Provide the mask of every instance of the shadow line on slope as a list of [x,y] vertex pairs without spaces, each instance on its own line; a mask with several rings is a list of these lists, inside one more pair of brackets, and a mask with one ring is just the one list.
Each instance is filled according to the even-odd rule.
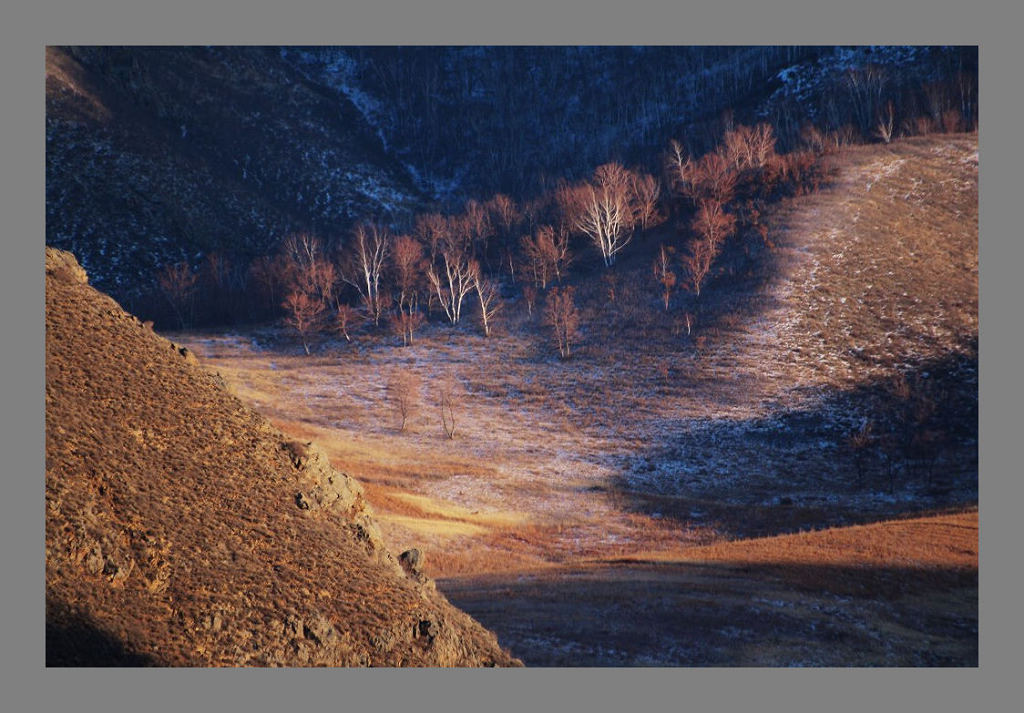
[[437,584],[451,601],[498,635],[499,642],[528,666],[668,667],[741,666],[882,666],[969,667],[978,665],[978,577],[976,569],[878,567],[674,562],[661,565],[617,563],[544,573],[477,576],[439,580]]

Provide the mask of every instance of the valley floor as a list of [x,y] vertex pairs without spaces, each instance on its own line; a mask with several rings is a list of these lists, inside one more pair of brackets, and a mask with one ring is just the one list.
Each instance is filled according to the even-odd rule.
[[[740,319],[717,325],[711,346],[697,358],[688,339],[665,328],[655,340],[615,342],[594,326],[572,361],[554,359],[538,325],[513,303],[503,314],[499,333],[485,340],[472,325],[428,325],[409,348],[377,335],[318,344],[309,358],[276,329],[176,335],[241,398],[294,437],[316,442],[337,468],[359,478],[393,552],[416,546],[426,554],[426,569],[453,601],[494,631],[513,654],[534,665],[977,665],[977,435],[976,431],[977,361],[977,137],[967,136],[853,149],[834,187],[783,207],[773,219],[777,273],[754,293],[732,296],[745,307]],[[886,379],[908,371],[934,380],[968,425],[950,438],[927,466],[892,470],[876,458],[859,475],[846,445],[849,434],[872,413]],[[874,555],[858,551],[858,538],[808,540],[794,551],[780,535],[896,519],[871,540]],[[390,379],[410,373],[419,381],[417,408],[403,432],[386,390]],[[437,401],[437,385],[448,375],[460,382],[455,439],[443,437]],[[919,552],[940,532],[955,535],[936,561],[922,562]],[[749,538],[772,537],[777,544],[771,557],[753,556]],[[912,515],[933,516],[916,529],[906,525]]]

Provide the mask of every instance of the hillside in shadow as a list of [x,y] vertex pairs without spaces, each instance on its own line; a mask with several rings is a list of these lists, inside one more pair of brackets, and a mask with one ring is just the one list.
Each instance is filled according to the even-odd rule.
[[[703,547],[688,551],[684,559],[647,560],[643,557],[521,574],[514,580],[499,574],[441,580],[438,585],[458,604],[496,632],[501,642],[531,666],[888,666],[968,667],[978,665],[977,513],[916,520],[905,523],[943,535],[928,563],[884,564],[849,554],[863,546],[854,540],[863,532],[857,528],[801,535],[807,541],[795,556],[782,554],[789,543],[775,540],[754,541],[769,554],[749,556],[749,542],[736,543],[732,553]],[[904,551],[900,523],[870,525],[875,553],[890,550],[897,561],[921,555]]]

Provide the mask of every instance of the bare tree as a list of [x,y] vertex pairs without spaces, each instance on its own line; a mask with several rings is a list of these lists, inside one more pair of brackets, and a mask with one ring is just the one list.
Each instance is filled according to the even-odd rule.
[[358,310],[346,303],[342,303],[337,308],[335,318],[335,329],[345,337],[346,341],[351,342],[351,337],[348,330],[360,320],[361,316]]
[[557,230],[549,225],[540,225],[532,235],[524,235],[521,240],[521,249],[536,285],[543,289],[547,287],[549,279],[554,278],[560,282],[571,260],[569,248],[569,234],[565,228]]
[[617,255],[630,241],[633,235],[636,218],[631,194],[630,173],[617,163],[609,163],[598,167],[590,181],[585,181],[573,189],[562,191],[560,197],[567,222],[576,231],[589,237],[600,252],[607,268],[613,265]]
[[533,308],[536,302],[537,294],[537,289],[532,285],[523,285],[523,296],[527,306],[528,316],[532,318],[533,312]]
[[499,193],[493,196],[491,200],[487,202],[486,206],[491,216],[492,222],[498,231],[503,235],[512,235],[514,229],[520,218],[518,209],[514,201],[509,196]]
[[463,390],[462,386],[453,375],[446,375],[439,380],[438,387],[442,429],[448,439],[453,441],[456,431],[456,414],[462,400]]
[[700,295],[701,289],[710,271],[711,267],[721,248],[720,244],[712,242],[696,235],[690,242],[689,253],[683,257],[683,263],[687,270],[691,287],[698,298]]
[[158,285],[170,304],[180,324],[180,328],[184,329],[191,321],[198,275],[194,273],[186,262],[183,262],[168,266],[158,275]]
[[672,290],[676,286],[677,278],[671,267],[671,257],[675,250],[662,244],[656,257],[653,264],[653,272],[656,280],[661,286],[662,299],[665,311],[668,311]]
[[735,231],[735,216],[725,212],[721,203],[715,200],[706,200],[701,202],[699,210],[692,223],[692,228],[696,235],[690,246],[690,254],[684,258],[684,263],[688,270],[692,286],[696,296],[700,296],[701,287],[710,272],[712,264],[720,253],[725,239]]
[[488,244],[494,233],[494,229],[489,211],[484,205],[475,200],[470,199],[466,203],[461,218],[462,228],[471,247],[470,249],[473,257],[487,264]]
[[927,135],[935,131],[935,121],[929,116],[920,116],[912,119],[908,118],[901,121],[901,128],[906,135]]
[[326,305],[334,301],[337,272],[334,265],[327,256],[321,240],[307,233],[290,234],[282,244],[282,252],[285,262],[285,271],[286,289],[290,292],[295,291],[302,292]]
[[263,255],[253,259],[249,266],[247,276],[248,283],[255,288],[247,295],[251,300],[255,295],[264,310],[276,310],[280,304],[279,296],[284,288],[283,269],[281,256],[273,256]]
[[489,337],[491,321],[502,305],[498,288],[495,282],[487,278],[481,276],[478,266],[473,272],[473,285],[479,300],[482,321],[485,337]]
[[725,132],[723,137],[724,149],[724,155],[738,171],[753,166],[752,153],[750,139],[751,128],[741,124],[732,129]]
[[509,196],[500,193],[495,195],[486,204],[497,239],[497,256],[499,263],[499,269],[507,270],[514,285],[516,277],[514,256],[516,248],[516,232],[522,217],[517,205]]
[[451,230],[449,218],[437,213],[418,215],[415,220],[415,235],[427,249],[429,261],[433,262],[439,255],[443,244],[448,240]]
[[932,421],[938,407],[938,403],[934,382],[917,373],[910,377],[904,374],[899,374],[892,379],[887,389],[894,402],[891,407],[893,411],[891,417],[895,427],[896,444],[909,467],[912,462],[923,460],[929,463],[929,481],[931,474],[931,464],[939,452],[940,439]]
[[343,277],[346,282],[356,288],[362,298],[368,314],[373,321],[374,325],[378,325],[385,308],[381,287],[384,269],[391,247],[391,236],[385,227],[370,223],[360,223],[355,228],[348,249]]
[[892,101],[890,100],[883,111],[879,116],[874,132],[875,136],[881,139],[884,143],[889,144],[892,140],[894,132],[895,120],[895,113]]
[[951,108],[943,112],[941,116],[941,125],[945,133],[957,133],[964,130],[964,121],[959,109]]
[[736,228],[736,221],[735,216],[725,211],[722,203],[716,200],[707,200],[701,202],[697,213],[692,222],[692,228],[701,238],[719,248],[724,240],[734,233]]
[[858,484],[863,484],[866,471],[867,459],[869,453],[874,443],[874,438],[872,434],[872,424],[870,420],[865,420],[857,431],[852,432],[846,439],[846,444],[853,456],[855,468],[856,468]]
[[392,374],[386,384],[386,390],[387,396],[400,420],[399,432],[405,432],[409,420],[418,410],[419,403],[420,379],[412,370],[402,369]]
[[725,156],[728,160],[737,170],[756,169],[764,167],[775,153],[776,140],[772,126],[762,122],[753,127],[739,125],[724,134]]
[[403,341],[403,346],[409,346],[413,344],[413,338],[414,332],[422,326],[426,320],[422,312],[415,310],[407,312],[402,310],[398,310],[389,316],[388,324],[393,334],[400,335]]
[[657,225],[662,221],[662,217],[659,213],[658,208],[660,193],[660,183],[654,176],[646,173],[630,172],[630,183],[634,205],[634,213],[641,230],[646,230]]
[[683,144],[672,138],[664,158],[664,171],[670,190],[681,195],[689,195],[694,163]]
[[827,141],[823,132],[817,127],[810,123],[806,123],[802,128],[800,134],[801,140],[806,148],[818,154],[825,153],[827,146]]
[[392,251],[392,261],[394,272],[394,280],[398,293],[398,310],[411,313],[417,308],[421,282],[426,271],[426,264],[423,245],[417,240],[411,236],[403,235],[395,239]]
[[884,67],[874,64],[869,64],[864,66],[849,69],[845,76],[846,84],[850,94],[852,108],[860,129],[868,130],[875,118],[879,113],[883,96],[889,82],[888,74]]
[[526,263],[526,268],[534,284],[542,289],[546,288],[550,276],[549,271],[549,263],[544,252],[543,247],[539,242],[535,234],[526,234],[520,238],[520,250]]
[[690,174],[690,180],[687,188],[688,194],[695,205],[699,205],[703,201],[712,200],[725,204],[733,198],[738,177],[737,173],[728,159],[718,152],[706,154],[694,164]]
[[310,354],[309,345],[309,336],[316,331],[325,308],[324,303],[307,293],[300,291],[293,291],[288,294],[282,305],[286,311],[285,324],[292,328],[301,338],[306,354]]
[[579,316],[574,299],[574,289],[570,287],[563,288],[552,288],[548,295],[545,303],[544,318],[545,323],[550,327],[558,347],[561,358],[566,359],[571,356],[571,346],[578,334]]
[[573,259],[570,250],[570,230],[568,225],[563,223],[556,227],[551,227],[546,231],[544,240],[549,243],[548,251],[551,256],[551,264],[553,268],[556,280],[560,285]]
[[451,323],[458,323],[461,316],[461,310],[464,299],[473,288],[473,275],[475,262],[470,259],[468,245],[456,236],[445,241],[441,246],[440,265],[434,263],[427,267],[427,278],[448,318]]

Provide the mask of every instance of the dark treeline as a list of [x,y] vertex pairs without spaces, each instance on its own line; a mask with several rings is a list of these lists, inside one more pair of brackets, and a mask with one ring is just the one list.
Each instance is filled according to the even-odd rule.
[[[578,179],[609,159],[650,169],[669,138],[680,138],[692,154],[710,151],[734,122],[752,124],[766,119],[774,124],[782,151],[798,147],[802,126],[810,120],[827,132],[850,124],[866,137],[872,130],[879,110],[890,100],[908,116],[931,115],[937,123],[948,108],[959,108],[966,122],[976,119],[976,84],[964,79],[977,76],[977,48],[931,48],[715,47],[371,47],[296,51],[288,55],[324,80],[340,81],[375,98],[385,136],[392,150],[420,172],[456,189],[449,196],[461,201],[471,194],[506,193],[518,199],[551,188],[559,178]],[[790,91],[778,75],[795,67],[806,67],[797,91]]]
[[[782,68],[814,57],[823,50],[809,47],[369,47],[297,51],[290,56],[326,81],[339,70],[338,54],[346,58],[344,81],[377,99],[384,132],[392,149],[408,163],[456,190],[440,197],[462,199],[467,189],[477,193],[503,192],[518,198],[553,187],[557,179],[578,179],[609,159],[632,165],[650,162],[669,138],[686,132],[691,151],[708,151],[721,134],[714,121],[723,110],[763,96],[765,84]],[[685,125],[700,127],[699,131],[680,132]]]

